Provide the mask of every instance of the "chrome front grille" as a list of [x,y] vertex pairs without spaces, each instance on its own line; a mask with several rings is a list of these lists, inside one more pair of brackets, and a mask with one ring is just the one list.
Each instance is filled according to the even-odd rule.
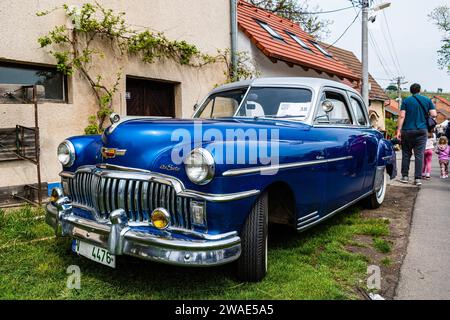
[[137,222],[142,222],[149,221],[150,215],[153,210],[159,207],[165,208],[170,212],[173,226],[190,229],[191,228],[190,213],[190,198],[177,196],[175,190],[172,186],[158,182],[139,179],[135,179],[108,177],[89,172],[77,172],[73,179],[69,179],[69,193],[74,204],[78,204],[86,207],[93,208],[100,217],[105,219],[109,218],[110,212],[120,208],[125,210],[130,221]]

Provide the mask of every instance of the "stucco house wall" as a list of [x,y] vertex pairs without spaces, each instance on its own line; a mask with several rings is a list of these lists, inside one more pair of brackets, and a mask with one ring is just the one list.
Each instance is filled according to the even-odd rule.
[[377,116],[376,122],[372,123],[372,118],[369,120],[371,120],[371,124],[373,127],[383,131],[385,131],[385,116],[384,105],[384,101],[376,100],[370,100],[369,113],[369,118],[373,112],[375,112]]
[[[230,0],[198,0],[194,1],[176,0],[154,0],[150,1],[130,0],[102,0],[102,5],[117,11],[126,12],[126,21],[138,30],[149,28],[153,31],[162,31],[170,39],[184,40],[197,46],[202,52],[214,55],[218,49],[230,48]],[[170,81],[177,83],[175,101],[177,117],[190,117],[193,111],[192,107],[217,84],[224,83],[225,66],[219,63],[201,68],[181,66],[171,61],[143,64],[137,57],[125,57],[115,53],[115,57],[97,61],[92,73],[102,74],[105,78],[114,79],[117,69],[110,66],[122,67],[123,76],[119,86],[119,92],[114,100],[114,110],[122,114],[126,114],[125,85],[126,76],[131,76]],[[22,1],[0,1],[0,22],[2,30],[0,34],[0,60],[54,66],[55,62],[45,49],[40,49],[36,39],[44,35],[56,25],[66,25],[66,20],[63,10],[58,10],[47,16],[37,17],[36,12],[52,9],[65,3],[72,5],[82,5],[86,1],[74,0],[69,2],[61,0],[26,0]],[[87,117],[96,112],[96,102],[86,81],[77,73],[68,79],[68,103],[44,103],[39,105],[39,119],[41,143],[42,181],[57,182],[61,168],[56,158],[56,149],[59,143],[67,137],[82,134],[88,123]],[[24,161],[0,162],[0,187],[36,183],[35,166]],[[33,109],[30,105],[12,104],[0,104],[0,128],[13,127],[17,124],[33,127]]]

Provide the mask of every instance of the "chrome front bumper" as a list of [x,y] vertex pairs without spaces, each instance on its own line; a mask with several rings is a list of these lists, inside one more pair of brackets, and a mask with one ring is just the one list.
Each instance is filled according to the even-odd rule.
[[[54,203],[49,203],[46,207],[46,223],[53,227],[57,236],[76,238],[107,249],[111,253],[117,255],[127,255],[154,261],[176,265],[189,266],[209,266],[225,264],[238,259],[241,253],[241,241],[236,232],[230,232],[225,234],[213,235],[181,230],[175,230],[161,231],[161,234],[143,232],[130,227],[126,214],[122,209],[116,210],[111,213],[109,222],[100,222],[82,218],[73,214],[71,201],[66,197],[61,197]],[[176,232],[182,237],[174,237]]]

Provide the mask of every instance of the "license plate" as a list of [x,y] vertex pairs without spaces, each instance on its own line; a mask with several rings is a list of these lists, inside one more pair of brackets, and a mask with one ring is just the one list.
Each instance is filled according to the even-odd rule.
[[110,267],[115,268],[116,259],[115,255],[111,254],[108,250],[76,239],[73,241],[72,250],[76,253],[87,258]]

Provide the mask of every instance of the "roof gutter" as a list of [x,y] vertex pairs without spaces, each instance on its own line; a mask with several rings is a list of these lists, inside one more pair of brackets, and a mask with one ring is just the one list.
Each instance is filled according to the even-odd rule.
[[231,48],[230,52],[231,56],[231,62],[232,73],[231,75],[234,79],[237,75],[237,66],[238,62],[237,53],[237,30],[238,26],[237,19],[237,0],[230,0],[230,13],[231,35]]

